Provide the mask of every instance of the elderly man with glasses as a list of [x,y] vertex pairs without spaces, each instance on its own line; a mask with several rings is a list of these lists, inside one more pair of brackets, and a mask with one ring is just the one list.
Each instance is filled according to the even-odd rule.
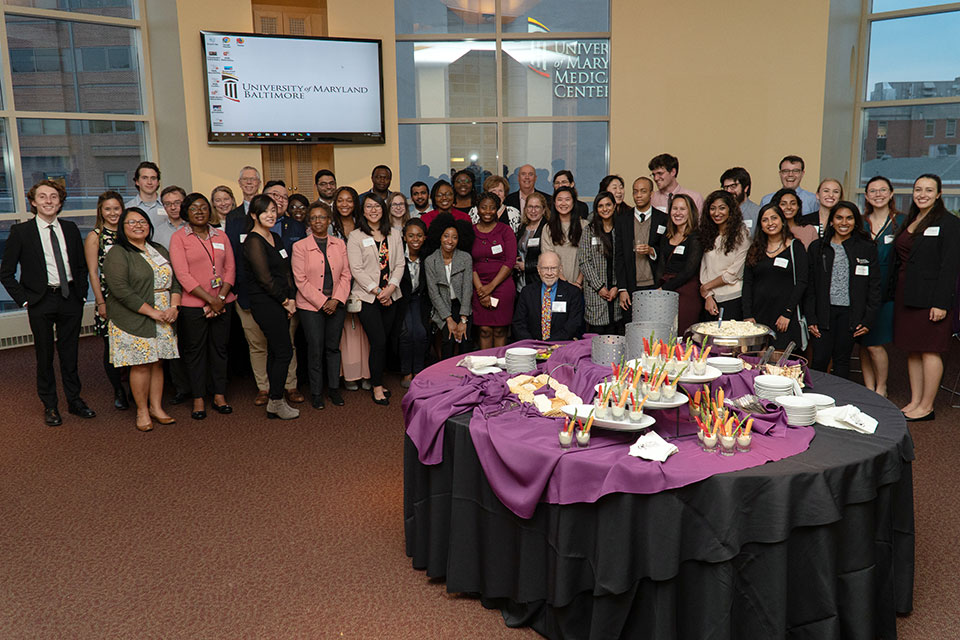
[[582,291],[564,280],[560,280],[561,266],[559,254],[548,250],[540,255],[537,268],[541,281],[529,284],[522,289],[518,297],[512,323],[514,340],[532,339],[557,341],[574,339],[582,336],[584,305]]

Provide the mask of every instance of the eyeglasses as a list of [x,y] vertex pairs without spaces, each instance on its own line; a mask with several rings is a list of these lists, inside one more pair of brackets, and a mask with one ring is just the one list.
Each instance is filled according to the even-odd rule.
[[403,202],[395,202],[390,205],[391,208],[405,209],[406,207]]
[[547,272],[559,271],[561,267],[557,266],[538,266],[538,270],[540,271]]
[[722,190],[729,191],[735,191],[740,183],[733,182],[735,183],[725,184],[721,186]]
[[795,169],[781,169],[780,172],[781,175],[798,175],[803,173],[803,169],[793,168]]
[[163,203],[163,207],[166,209],[179,209],[182,203],[182,200]]
[[891,192],[889,189],[884,187],[884,188],[871,189],[867,191],[867,195],[885,195]]
[[126,225],[132,227],[145,227],[149,226],[148,221],[142,219],[136,220],[137,219],[126,220],[125,223]]

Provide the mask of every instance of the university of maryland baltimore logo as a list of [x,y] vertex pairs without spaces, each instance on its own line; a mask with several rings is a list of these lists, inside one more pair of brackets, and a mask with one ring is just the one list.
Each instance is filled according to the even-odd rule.
[[238,87],[238,77],[231,72],[229,74],[226,70],[222,73],[221,78],[223,85],[223,89],[224,95],[227,99],[235,102],[239,102]]

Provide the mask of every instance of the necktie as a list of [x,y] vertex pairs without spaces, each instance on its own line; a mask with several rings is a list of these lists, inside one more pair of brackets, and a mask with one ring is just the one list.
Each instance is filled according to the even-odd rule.
[[641,224],[645,222],[646,213],[640,213],[639,216],[639,220]]
[[551,295],[551,288],[544,287],[544,291],[541,308],[541,325],[542,339],[547,341],[550,337],[551,317],[552,312]]
[[61,294],[65,299],[69,298],[69,285],[65,265],[63,260],[59,241],[52,224],[48,226],[49,232],[56,265],[60,282],[59,283]]

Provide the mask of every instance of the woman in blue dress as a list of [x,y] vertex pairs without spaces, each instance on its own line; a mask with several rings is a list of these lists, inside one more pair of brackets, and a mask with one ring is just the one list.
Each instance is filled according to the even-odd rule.
[[[881,283],[887,283],[894,245],[894,239],[904,222],[904,216],[896,208],[892,184],[886,177],[878,176],[871,179],[866,185],[864,225],[877,247]],[[887,396],[888,358],[885,345],[893,341],[893,324],[894,304],[892,299],[882,302],[874,326],[861,340],[860,360],[865,386],[882,396]]]

